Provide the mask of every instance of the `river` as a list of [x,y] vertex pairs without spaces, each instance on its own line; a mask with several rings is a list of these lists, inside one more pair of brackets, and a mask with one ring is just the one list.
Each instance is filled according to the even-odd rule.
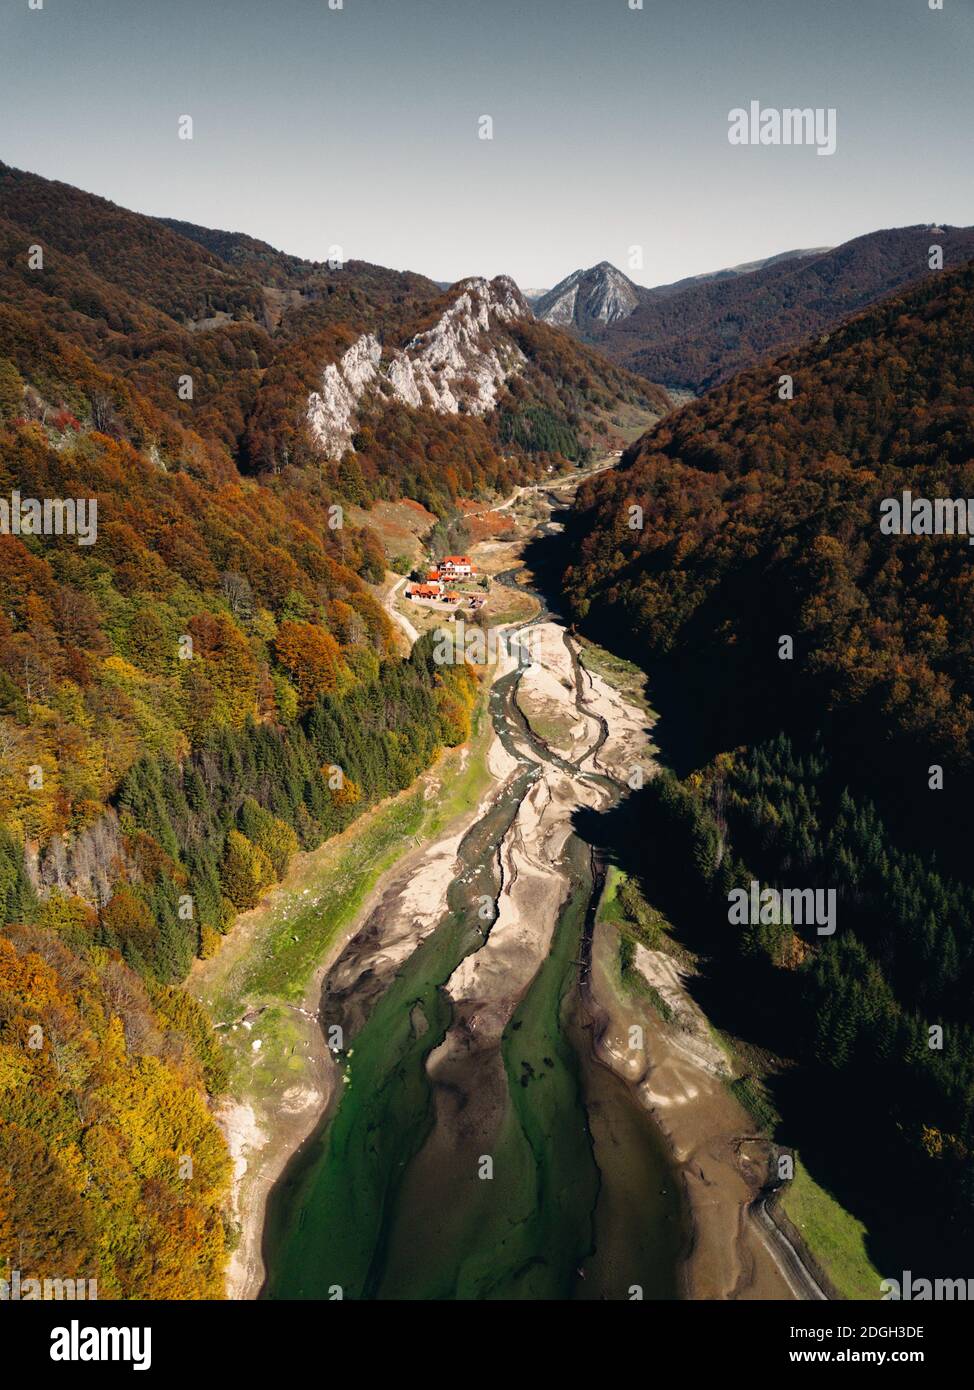
[[[515,631],[522,640],[544,637],[529,673],[513,656],[496,668],[488,709],[499,746],[491,767],[497,781],[481,815],[463,836],[438,922],[404,955],[390,952],[391,923],[409,924],[409,881],[395,882],[324,980],[320,1012],[323,1027],[342,1027],[344,1082],[317,1130],[271,1193],[263,1242],[267,1277],[263,1297],[315,1299],[663,1299],[677,1297],[677,1269],[686,1231],[679,1186],[658,1131],[628,1085],[596,1059],[592,1035],[599,1021],[588,987],[589,949],[604,866],[571,826],[575,809],[612,806],[625,788],[600,757],[609,733],[605,718],[588,710],[584,674],[572,639],[538,594],[542,611]],[[555,712],[576,725],[567,741],[542,740],[519,704],[519,686],[534,679]],[[516,509],[548,499],[535,534],[555,531],[550,518],[560,496],[530,488],[513,505]],[[513,571],[497,579],[513,585]]]

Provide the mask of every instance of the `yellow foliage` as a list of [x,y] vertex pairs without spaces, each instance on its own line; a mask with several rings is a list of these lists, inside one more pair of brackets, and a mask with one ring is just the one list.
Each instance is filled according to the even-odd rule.
[[[24,1273],[57,1268],[74,1277],[97,1277],[101,1298],[219,1298],[227,1245],[220,1211],[228,1194],[231,1166],[223,1139],[207,1105],[197,1060],[189,1049],[193,1010],[172,1008],[165,991],[158,992],[158,1013],[139,979],[107,951],[94,950],[84,961],[58,945],[50,963],[28,947],[33,942],[54,941],[49,932],[26,926],[22,950],[0,935],[0,991],[6,1008],[0,1036],[0,1260],[14,1246]],[[42,1029],[42,1047],[32,1047],[32,1028]]]

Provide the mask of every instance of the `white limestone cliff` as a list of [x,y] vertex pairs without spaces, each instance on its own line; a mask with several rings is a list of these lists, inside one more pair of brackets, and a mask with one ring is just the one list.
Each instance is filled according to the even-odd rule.
[[384,364],[381,343],[372,335],[363,335],[338,361],[325,367],[319,389],[309,396],[307,414],[313,436],[327,457],[338,458],[348,448],[358,423],[358,408],[364,396],[385,381],[396,399],[414,407],[426,407],[445,414],[457,414],[462,407],[471,414],[484,415],[495,405],[500,386],[525,366],[527,360],[515,342],[496,333],[496,329],[530,313],[518,289],[506,276],[493,280],[471,279],[461,283],[457,297],[432,328],[415,336],[404,348],[393,350]]

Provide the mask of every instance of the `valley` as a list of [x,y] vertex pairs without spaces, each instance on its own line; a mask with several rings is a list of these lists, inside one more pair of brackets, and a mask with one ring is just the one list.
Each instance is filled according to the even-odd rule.
[[[97,197],[0,164],[0,491],[43,499],[90,497],[92,544],[0,522],[0,894],[3,898],[0,1185],[27,1266],[66,1249],[77,1271],[121,1299],[805,1301],[876,1298],[883,1274],[964,1246],[968,1224],[972,1040],[966,1020],[974,931],[960,800],[970,757],[970,587],[957,537],[880,525],[890,496],[970,496],[970,266],[923,279],[927,225],[880,231],[829,251],[793,252],[648,291],[602,262],[531,306],[506,274],[442,283],[364,263],[305,262],[245,236],[130,213]],[[828,902],[828,933],[755,913],[755,902]],[[862,1163],[856,1138],[883,1136],[883,1170]],[[969,231],[939,229],[954,261],[970,251]],[[43,275],[23,263],[24,237],[46,244]],[[931,1193],[922,1213],[898,1200],[918,1183]],[[916,787],[939,794],[912,816]]]
[[[12,1344],[41,1370],[51,1360],[252,1378],[255,1345],[283,1349],[289,1378],[332,1374],[336,1347],[379,1373],[419,1343],[450,1371],[512,1376],[512,1330],[578,1364],[581,1345],[656,1375],[661,1347],[696,1374],[784,1373],[800,1362],[913,1363],[947,1376],[967,1349],[955,1302],[974,1298],[974,889],[967,790],[974,770],[974,193],[970,173],[974,17],[956,0],[801,4],[402,0],[398,4],[18,4],[4,14],[0,170],[0,1302],[29,1303]],[[628,1338],[599,1347],[598,1304],[615,1304]]]
[[[505,631],[500,658],[485,683],[484,734],[470,750],[488,774],[476,811],[424,838],[384,874],[315,977],[317,1029],[342,1039],[325,1063],[330,1080],[318,1098],[323,1117],[269,1195],[264,1242],[265,1298],[791,1298],[804,1292],[783,1270],[775,1241],[747,1211],[765,1179],[769,1151],[726,1086],[730,1068],[712,1043],[695,1049],[620,978],[618,932],[600,913],[607,863],[573,828],[579,809],[597,812],[618,802],[635,767],[652,776],[655,754],[648,715],[579,659],[579,647],[537,591],[520,552],[560,526],[555,518],[581,480],[575,477],[520,491],[504,505],[515,521],[515,538],[477,543],[470,557],[534,600],[534,616]],[[258,1271],[252,1261],[241,1295],[255,1295]]]

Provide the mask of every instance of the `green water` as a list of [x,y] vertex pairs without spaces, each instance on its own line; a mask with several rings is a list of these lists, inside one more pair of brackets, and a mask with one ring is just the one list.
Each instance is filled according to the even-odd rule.
[[[349,1079],[330,1124],[316,1136],[273,1195],[268,1214],[265,1254],[269,1274],[266,1292],[269,1297],[325,1299],[335,1285],[349,1298],[372,1297],[380,1274],[385,1231],[404,1165],[421,1145],[431,1125],[430,1090],[424,1066],[427,1053],[441,1040],[449,1021],[449,1006],[437,987],[449,977],[457,961],[472,944],[469,931],[460,921],[444,924],[416,953],[377,1005],[367,1026],[356,1036],[346,1074]],[[415,1027],[417,1005],[426,1019],[425,1032]]]
[[366,1023],[350,1042],[342,1093],[334,1113],[301,1152],[270,1196],[265,1234],[265,1259],[268,1271],[265,1297],[327,1299],[337,1286],[350,1298],[374,1297],[381,1278],[387,1234],[404,1169],[423,1142],[432,1124],[432,1093],[425,1066],[427,1056],[442,1041],[451,1018],[450,1006],[441,989],[463,957],[483,943],[475,908],[483,894],[496,892],[493,853],[509,826],[529,780],[527,774],[464,838],[458,856],[469,871],[453,882],[448,895],[449,912],[434,932],[413,952],[373,1008]]
[[[578,959],[591,888],[584,845],[570,841],[574,888],[559,919],[549,953],[505,1031],[502,1046],[509,1101],[498,1136],[490,1146],[493,1175],[484,1181],[470,1153],[436,1168],[428,1180],[436,1221],[412,1220],[399,1207],[405,1177],[430,1134],[434,1119],[433,1090],[424,1064],[451,1024],[451,1006],[439,987],[481,938],[463,910],[455,910],[408,960],[352,1043],[348,1084],[333,1115],[272,1195],[265,1246],[269,1275],[265,1297],[327,1300],[339,1287],[344,1298],[484,1299],[620,1298],[637,1285],[648,1299],[675,1297],[674,1271],[682,1233],[677,1187],[651,1125],[622,1083],[594,1061],[587,1036],[578,1022]],[[511,807],[496,816],[492,832],[503,834]],[[484,826],[469,853],[484,848]]]
[[506,1105],[498,1131],[487,1144],[492,1167],[490,1178],[480,1176],[477,1144],[448,1146],[425,1156],[418,1178],[403,1194],[418,1204],[418,1213],[402,1213],[392,1225],[381,1297],[437,1299],[551,1299],[571,1296],[576,1268],[592,1249],[592,1213],[598,1199],[599,1179],[581,1098],[578,1058],[565,1036],[561,1015],[574,975],[587,899],[584,885],[579,883],[559,921],[549,953],[503,1035],[501,1078]]

